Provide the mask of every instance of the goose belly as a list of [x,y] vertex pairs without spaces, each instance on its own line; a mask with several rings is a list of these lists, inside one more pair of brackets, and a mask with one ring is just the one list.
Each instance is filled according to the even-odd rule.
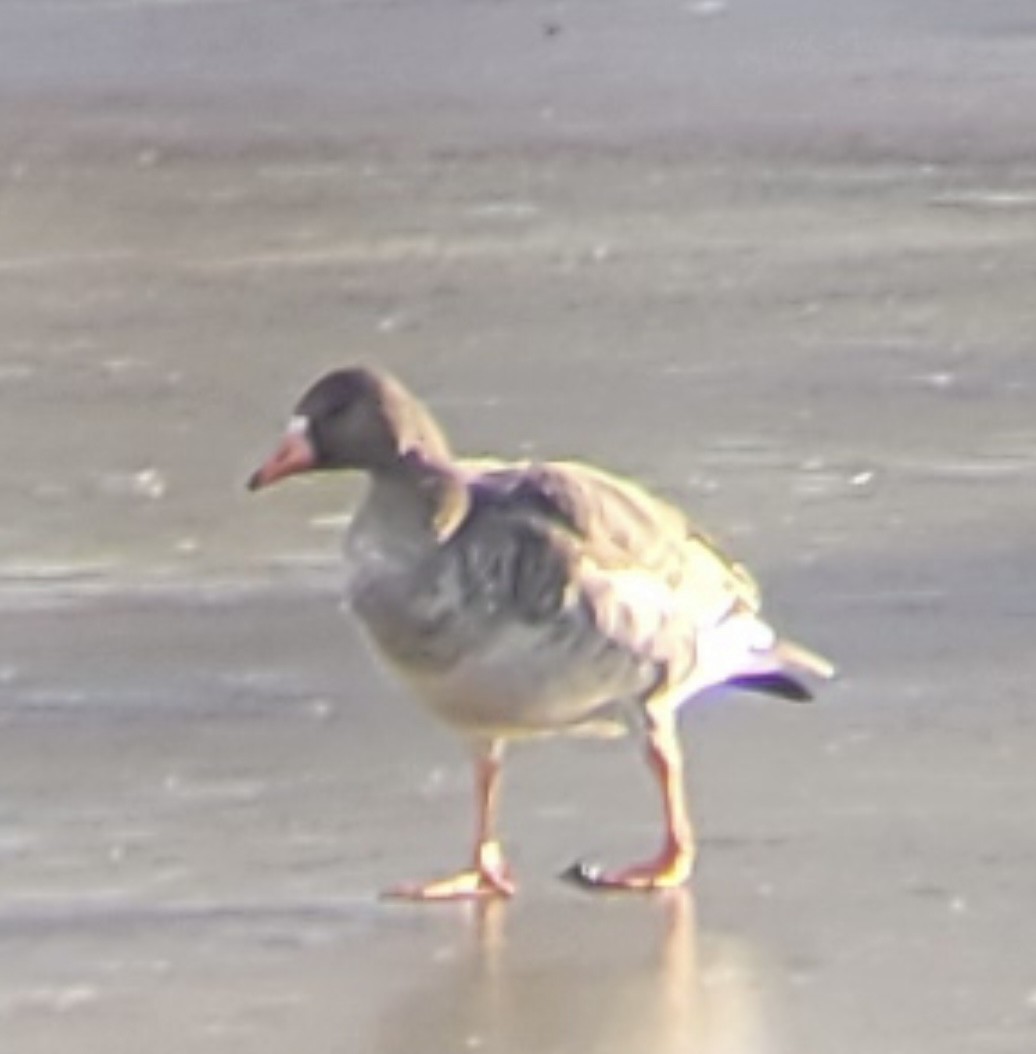
[[592,719],[599,708],[642,692],[653,681],[655,669],[641,658],[616,644],[595,625],[590,608],[574,593],[568,603],[539,607],[516,602],[516,588],[496,579],[472,558],[465,562],[445,551],[417,561],[387,561],[374,552],[356,549],[363,537],[353,533],[354,572],[348,595],[353,610],[384,659],[443,721],[476,734],[516,735],[558,730]]
[[516,735],[558,731],[593,719],[599,710],[642,691],[650,681],[650,673],[638,661],[616,647],[589,634],[558,633],[519,623],[502,626],[462,652],[447,668],[396,665],[415,692],[443,721],[469,732],[499,735]]

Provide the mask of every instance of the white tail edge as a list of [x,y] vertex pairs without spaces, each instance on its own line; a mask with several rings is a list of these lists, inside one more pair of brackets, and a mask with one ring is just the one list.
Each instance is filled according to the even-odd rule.
[[783,665],[803,670],[823,679],[832,679],[838,672],[832,663],[818,654],[794,642],[784,639],[780,639],[774,644],[773,653]]

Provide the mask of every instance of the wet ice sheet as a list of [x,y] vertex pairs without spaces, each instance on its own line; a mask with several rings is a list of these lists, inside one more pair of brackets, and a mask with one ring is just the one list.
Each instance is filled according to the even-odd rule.
[[222,1050],[228,1043],[263,1052],[300,1042],[326,1049],[401,1052],[433,1039],[441,1049],[516,1052],[532,1048],[616,1053],[642,1043],[663,1054],[693,1050],[708,1054],[760,1054],[781,1049],[774,1036],[773,994],[765,989],[765,964],[737,941],[698,934],[690,895],[675,895],[658,901],[593,907],[559,900],[484,910],[449,910],[427,917],[350,903],[212,905],[166,909],[82,909],[73,920],[39,914],[0,920],[9,949],[24,956],[19,984],[0,989],[0,1020],[23,1051],[45,1050],[69,1026],[80,1029],[80,1042],[146,1043],[153,1049]]

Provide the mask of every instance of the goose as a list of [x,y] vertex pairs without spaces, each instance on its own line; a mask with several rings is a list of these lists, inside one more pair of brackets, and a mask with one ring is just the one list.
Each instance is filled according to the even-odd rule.
[[467,741],[473,758],[476,817],[475,845],[469,863],[447,877],[393,886],[384,895],[416,902],[511,897],[517,887],[497,833],[496,817],[505,747],[516,741],[557,734],[639,734],[662,799],[663,835],[660,851],[645,861],[610,870],[580,860],[564,875],[588,890],[645,891],[683,886],[692,875],[696,841],[686,799],[677,718],[683,704],[705,690],[724,684],[798,701],[812,698],[808,679],[833,677],[833,664],[815,652],[778,635],[760,613],[760,589],[746,567],[730,558],[678,508],[624,477],[575,461],[513,461],[457,458],[431,411],[392,375],[359,364],[325,374],[303,394],[277,447],[248,480],[253,492],[300,473],[350,471],[367,474],[368,489],[344,536],[347,602],[383,660],[428,708]]

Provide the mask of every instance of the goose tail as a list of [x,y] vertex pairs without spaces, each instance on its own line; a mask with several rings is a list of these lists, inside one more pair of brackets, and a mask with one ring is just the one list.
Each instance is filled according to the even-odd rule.
[[769,653],[774,665],[768,669],[736,675],[726,682],[732,687],[761,693],[796,702],[807,702],[814,698],[813,693],[802,674],[829,681],[836,675],[836,669],[830,661],[817,653],[797,643],[784,639],[777,639]]

